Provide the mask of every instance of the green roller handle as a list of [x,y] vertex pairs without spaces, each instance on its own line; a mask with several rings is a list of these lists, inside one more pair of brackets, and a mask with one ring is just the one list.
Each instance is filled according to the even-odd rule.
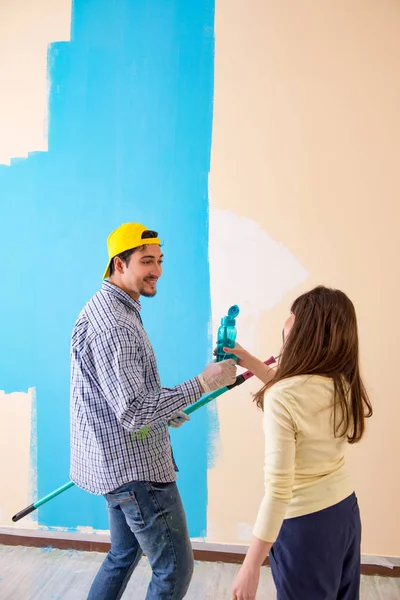
[[41,506],[54,498],[63,492],[75,485],[71,480],[69,482],[60,487],[41,499],[22,510],[12,517],[12,521],[15,522],[26,516]]
[[[229,390],[240,385],[254,375],[250,371],[246,371],[237,377],[235,382],[228,386],[223,387],[217,390],[203,396],[196,402],[185,408],[183,412],[190,414],[197,410],[206,404],[215,399]],[[71,480],[65,484],[31,505],[23,509],[12,517],[13,523],[18,521],[62,493],[75,485]],[[274,364],[275,360],[272,356],[269,360],[265,361],[266,365]]]
[[192,413],[219,396],[226,392],[229,388],[226,386],[218,390],[205,395],[196,402],[191,405],[187,406],[183,411],[184,413],[188,415]]

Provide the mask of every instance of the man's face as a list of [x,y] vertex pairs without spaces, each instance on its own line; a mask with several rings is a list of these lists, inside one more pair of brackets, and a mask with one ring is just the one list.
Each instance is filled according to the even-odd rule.
[[147,245],[143,248],[139,249],[132,253],[128,265],[123,264],[123,271],[121,277],[121,282],[127,292],[133,297],[137,299],[141,296],[150,297],[156,295],[156,285],[158,280],[162,273],[162,263],[163,255],[158,245]]

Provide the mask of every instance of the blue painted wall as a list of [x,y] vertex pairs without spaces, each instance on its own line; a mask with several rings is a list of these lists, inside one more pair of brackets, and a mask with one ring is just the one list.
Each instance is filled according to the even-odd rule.
[[[163,383],[171,386],[200,372],[211,353],[208,327],[210,316],[208,251],[208,178],[211,142],[214,38],[214,2],[210,0],[118,0],[74,0],[71,43],[53,43],[48,54],[50,84],[49,152],[31,154],[27,160],[14,160],[10,167],[0,166],[1,237],[0,244],[3,261],[3,283],[0,298],[0,388],[10,392],[34,386],[37,391],[38,460],[38,492],[40,498],[69,479],[69,347],[71,328],[84,303],[98,290],[106,260],[106,237],[120,223],[136,220],[159,232],[164,244],[165,268],[156,299],[144,301],[144,321],[157,354]],[[206,527],[207,481],[207,416],[205,411],[193,415],[192,423],[173,434],[173,446],[180,469],[180,484],[192,536],[202,536]],[[74,528],[79,525],[108,528],[104,500],[74,488],[39,509],[40,525]]]

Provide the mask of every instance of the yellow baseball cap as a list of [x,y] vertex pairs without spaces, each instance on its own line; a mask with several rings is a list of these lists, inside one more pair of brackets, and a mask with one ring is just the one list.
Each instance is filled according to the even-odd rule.
[[108,237],[107,243],[109,260],[108,264],[103,276],[103,280],[110,276],[110,264],[112,259],[119,254],[127,250],[139,247],[145,244],[148,245],[154,244],[161,245],[160,239],[157,236],[157,232],[150,230],[143,225],[136,223],[124,223],[112,232]]

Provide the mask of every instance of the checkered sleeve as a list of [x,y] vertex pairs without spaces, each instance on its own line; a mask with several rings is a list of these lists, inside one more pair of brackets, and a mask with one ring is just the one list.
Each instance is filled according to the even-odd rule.
[[159,387],[157,373],[154,374],[154,391],[149,391],[145,384],[143,372],[143,356],[140,346],[140,341],[130,329],[120,327],[102,332],[91,343],[86,358],[91,364],[87,367],[96,374],[97,384],[105,398],[118,420],[125,429],[131,432],[137,431],[144,426],[166,421],[177,411],[182,409],[196,401],[201,397],[201,389],[196,377],[173,388]]

